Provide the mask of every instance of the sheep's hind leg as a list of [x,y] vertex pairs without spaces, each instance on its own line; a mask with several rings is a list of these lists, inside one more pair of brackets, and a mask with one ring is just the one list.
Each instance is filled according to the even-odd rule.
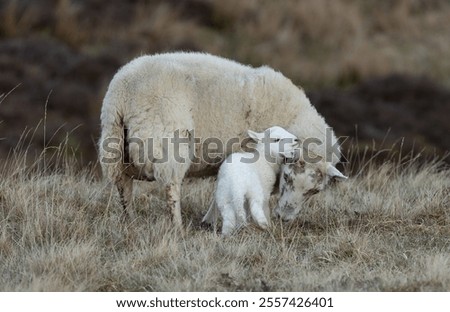
[[118,181],[116,183],[117,188],[119,193],[121,205],[122,205],[124,214],[124,218],[134,219],[135,217],[133,210],[132,203],[133,178],[130,177],[126,175],[122,175]]

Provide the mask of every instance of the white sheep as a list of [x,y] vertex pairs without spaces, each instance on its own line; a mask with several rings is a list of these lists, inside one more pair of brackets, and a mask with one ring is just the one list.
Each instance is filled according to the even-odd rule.
[[[166,190],[167,203],[171,210],[175,224],[181,226],[181,216],[180,197],[182,180],[186,175],[199,176],[211,173],[219,167],[220,162],[210,163],[201,158],[199,163],[192,161],[192,153],[203,156],[204,144],[195,144],[195,149],[183,143],[177,152],[185,161],[173,157],[175,149],[172,145],[164,146],[164,138],[174,138],[178,132],[182,139],[190,139],[193,133],[202,141],[212,137],[228,143],[231,139],[243,141],[247,129],[263,130],[278,124],[301,139],[313,137],[325,143],[328,127],[324,120],[311,105],[304,92],[280,73],[266,66],[254,68],[222,58],[202,53],[167,53],[136,58],[118,71],[111,81],[103,101],[101,113],[101,133],[99,154],[104,176],[117,185],[124,209],[132,215],[132,179],[156,181]],[[340,154],[335,135],[330,131],[329,140],[334,148],[330,151],[325,144],[311,146],[312,151],[333,165],[339,160]],[[222,160],[232,152],[239,150],[239,146],[228,144],[218,153]],[[169,156],[167,160],[158,161],[164,154]],[[153,140],[152,148],[149,138]]]
[[[230,235],[235,229],[246,225],[247,219],[245,205],[246,201],[253,219],[261,228],[267,228],[270,220],[269,199],[283,160],[287,157],[293,157],[295,149],[298,145],[298,139],[292,134],[280,127],[275,126],[268,129],[264,133],[259,133],[249,130],[248,135],[257,142],[254,152],[233,153],[227,157],[220,167],[217,180],[217,186],[215,196],[215,203],[222,217],[222,235]],[[216,221],[216,207],[213,203],[202,221],[211,224]]]

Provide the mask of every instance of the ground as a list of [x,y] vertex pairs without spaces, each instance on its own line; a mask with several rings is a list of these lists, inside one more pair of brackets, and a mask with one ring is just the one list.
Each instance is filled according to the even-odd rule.
[[298,219],[290,223],[273,220],[273,226],[266,232],[252,225],[229,238],[223,238],[211,228],[201,227],[201,219],[209,205],[214,184],[213,179],[188,180],[184,186],[183,205],[184,235],[175,230],[155,183],[142,183],[136,188],[134,206],[138,217],[124,222],[116,190],[98,179],[88,170],[76,173],[73,165],[48,173],[38,166],[27,169],[11,159],[3,168],[0,191],[0,290],[5,291],[241,291],[450,291],[450,202],[449,198],[450,180],[449,170],[436,163],[420,164],[393,160],[380,165],[368,161],[348,181],[332,185],[306,203]]

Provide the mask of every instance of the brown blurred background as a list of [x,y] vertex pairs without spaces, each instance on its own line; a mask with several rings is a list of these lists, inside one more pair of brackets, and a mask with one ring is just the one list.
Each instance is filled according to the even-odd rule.
[[[427,156],[444,155],[450,148],[450,0],[291,0],[281,1],[247,0],[122,1],[107,0],[10,0],[0,2],[0,158],[6,158],[10,149],[15,148],[23,135],[22,146],[29,148],[29,154],[38,153],[46,146],[54,146],[65,140],[83,164],[96,160],[96,144],[99,134],[99,110],[109,81],[120,66],[138,55],[178,50],[207,52],[257,66],[266,64],[280,71],[305,89],[313,103],[339,135],[353,137],[352,142],[362,150],[367,146],[369,151],[402,146],[405,154],[413,149]],[[44,139],[44,118],[46,135]]]

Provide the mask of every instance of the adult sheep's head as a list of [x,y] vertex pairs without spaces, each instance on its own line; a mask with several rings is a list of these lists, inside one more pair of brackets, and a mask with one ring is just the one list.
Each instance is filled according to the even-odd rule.
[[291,163],[287,163],[282,166],[280,174],[280,197],[274,213],[283,220],[288,221],[294,219],[299,213],[305,200],[324,189],[332,179],[343,180],[348,178],[345,176],[330,163],[323,162],[315,163],[309,163],[302,160],[297,160]]

